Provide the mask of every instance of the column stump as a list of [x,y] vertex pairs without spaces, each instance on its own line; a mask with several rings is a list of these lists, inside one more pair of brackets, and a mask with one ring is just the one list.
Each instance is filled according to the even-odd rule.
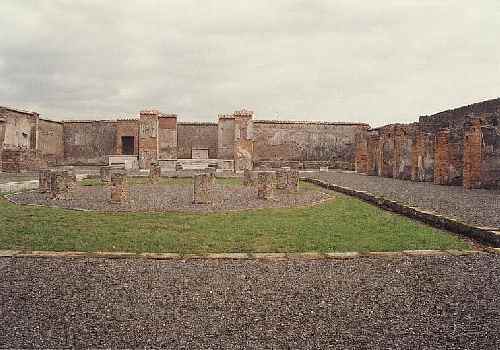
[[70,171],[66,170],[56,170],[51,172],[50,173],[50,183],[49,187],[50,191],[50,198],[58,200],[64,200],[71,199],[71,192],[77,184],[73,175]]
[[129,190],[127,177],[125,172],[111,172],[111,195],[110,202],[113,204],[119,204],[128,202],[129,198]]
[[41,193],[45,193],[50,192],[51,171],[48,169],[41,169],[39,172],[38,176],[39,180],[39,192]]
[[257,177],[257,198],[265,200],[269,200],[273,199],[273,189],[275,185],[274,183],[276,175],[274,171],[259,171]]
[[215,176],[210,173],[202,173],[193,175],[193,204],[210,204],[213,200],[213,192],[215,188]]
[[152,162],[150,166],[149,173],[149,182],[151,183],[155,183],[159,182],[161,175],[161,168],[159,163],[157,162]]

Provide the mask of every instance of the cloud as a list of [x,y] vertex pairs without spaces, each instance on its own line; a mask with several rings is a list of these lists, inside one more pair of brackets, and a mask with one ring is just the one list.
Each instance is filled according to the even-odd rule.
[[500,95],[500,47],[497,43],[500,4],[496,1],[480,1],[473,6],[464,1],[398,1],[370,2],[355,0],[332,1],[308,0],[250,1],[172,1],[91,1],[57,0],[25,1],[5,0],[0,3],[0,26],[8,29],[0,31],[0,103],[36,110],[44,116],[64,118],[110,118],[125,114],[132,115],[144,108],[155,108],[176,113],[184,120],[214,120],[217,114],[243,107],[255,110],[258,118],[272,118],[278,115],[283,119],[361,121],[374,125],[414,121],[418,116]]

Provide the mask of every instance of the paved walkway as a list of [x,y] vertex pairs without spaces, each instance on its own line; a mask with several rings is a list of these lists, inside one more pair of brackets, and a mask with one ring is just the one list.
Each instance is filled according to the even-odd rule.
[[442,215],[460,220],[473,225],[500,228],[500,191],[479,189],[475,190],[466,190],[459,186],[441,186],[426,182],[416,182],[372,176],[365,176],[350,172],[331,171],[327,172],[304,173],[302,176],[312,177],[342,186],[350,187],[357,190],[367,191],[377,195],[409,205],[437,212]]
[[158,347],[176,349],[199,349],[203,348],[250,349],[495,349],[500,341],[500,310],[498,306],[500,295],[500,255],[480,254],[460,257],[450,256],[386,258],[363,258],[341,261],[322,260],[276,261],[216,261],[212,260],[162,261],[129,259],[55,258],[0,258],[0,348],[112,347],[117,348]]

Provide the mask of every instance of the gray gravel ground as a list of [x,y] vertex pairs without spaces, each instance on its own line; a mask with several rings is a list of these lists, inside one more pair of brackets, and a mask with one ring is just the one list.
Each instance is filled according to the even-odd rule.
[[435,211],[445,216],[455,218],[470,224],[500,228],[500,191],[479,189],[473,190],[466,190],[459,186],[441,186],[426,182],[416,182],[372,176],[366,176],[353,173],[348,173],[337,171],[328,171],[330,172],[304,174],[304,176],[314,177],[324,181],[329,181],[337,185],[350,187],[357,190],[362,190],[410,205]]
[[261,200],[257,198],[257,191],[256,187],[228,186],[217,184],[213,196],[213,202],[209,204],[192,204],[192,186],[180,185],[158,185],[130,185],[129,203],[115,204],[110,204],[110,186],[85,186],[77,187],[72,194],[72,200],[53,200],[46,194],[41,194],[36,191],[19,193],[10,198],[16,203],[23,204],[34,204],[54,206],[65,208],[77,208],[108,212],[131,211],[171,211],[194,212],[221,212],[233,210],[264,208],[276,208],[302,206],[316,203],[331,197],[326,191],[321,193],[320,188],[302,188],[296,193],[289,193],[285,191],[274,191],[275,200]]
[[62,347],[121,348],[156,347],[179,349],[491,349],[497,349],[500,342],[500,255],[481,254],[463,257],[444,256],[440,257],[368,258],[340,261],[325,260],[311,261],[233,261],[199,260],[179,261],[31,258],[0,258],[0,348],[58,348]]

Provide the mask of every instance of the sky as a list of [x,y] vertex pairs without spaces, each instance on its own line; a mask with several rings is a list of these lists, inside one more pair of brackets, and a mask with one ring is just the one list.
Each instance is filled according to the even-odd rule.
[[0,0],[0,105],[36,111],[43,117],[58,119],[99,119],[137,116],[142,109],[158,109],[166,113],[176,113],[181,121],[216,121],[217,115],[243,108],[253,110],[257,119],[342,121],[364,122],[377,126],[398,122],[414,122],[421,116],[500,96],[500,0],[377,0],[178,0],[107,1],[51,0]]

